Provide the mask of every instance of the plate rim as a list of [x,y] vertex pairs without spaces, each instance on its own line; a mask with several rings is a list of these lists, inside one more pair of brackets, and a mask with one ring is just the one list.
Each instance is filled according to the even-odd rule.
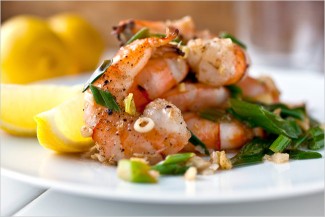
[[[110,191],[111,194],[102,194],[106,191],[101,187],[92,187],[93,192],[86,188],[87,184],[74,183],[69,181],[64,182],[59,180],[57,181],[25,174],[1,167],[1,175],[40,187],[47,188],[51,188],[66,193],[74,193],[72,194],[87,196],[95,198],[129,202],[140,202],[154,204],[213,204],[236,203],[244,202],[267,201],[277,199],[282,199],[314,194],[324,192],[324,182],[318,181],[319,182],[308,183],[308,186],[303,185],[295,186],[296,188],[283,190],[284,189],[271,189],[271,191],[261,193],[260,190],[254,190],[244,191],[236,194],[230,193],[226,193],[218,194],[218,196],[211,196],[211,195],[203,197],[198,195],[192,197],[190,196],[179,195],[176,197],[165,198],[167,197],[159,197],[159,195],[151,195],[151,197],[145,197],[128,193],[125,193]],[[130,183],[124,182],[133,186],[135,183]],[[324,157],[318,160],[324,160]],[[144,184],[135,184],[139,186]]]

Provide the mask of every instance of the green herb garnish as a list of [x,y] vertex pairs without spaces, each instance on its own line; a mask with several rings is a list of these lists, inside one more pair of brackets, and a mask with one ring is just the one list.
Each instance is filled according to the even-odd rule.
[[176,154],[168,155],[164,161],[162,163],[163,165],[179,163],[183,163],[185,162],[194,156],[196,155],[193,153],[178,153],[180,154]]
[[152,167],[153,170],[159,171],[160,174],[167,175],[179,175],[184,174],[189,167],[185,165],[187,161],[195,155],[194,153],[180,153],[178,154],[168,155],[165,160],[159,163]]
[[229,86],[225,86],[230,92],[231,97],[234,98],[241,98],[241,97],[243,93],[241,88],[235,85],[227,85]]
[[290,144],[292,140],[289,138],[283,135],[279,135],[277,139],[272,143],[269,149],[273,151],[274,152],[281,152],[287,148]]
[[123,159],[118,162],[117,171],[118,177],[124,180],[129,182],[140,183],[154,183],[158,182],[158,179],[150,173],[151,167],[147,164],[144,162],[133,160],[132,160]]
[[291,159],[300,160],[305,159],[309,159],[322,158],[322,155],[320,153],[311,151],[305,151],[296,149],[294,150],[288,150],[285,152],[289,154],[289,158]]
[[304,106],[297,107],[293,108],[290,108],[286,105],[282,103],[278,103],[269,105],[261,104],[264,108],[270,111],[273,111],[277,109],[281,109],[281,111],[280,115],[285,118],[288,117],[292,117],[300,120],[304,120],[306,117],[306,110]]
[[199,147],[203,148],[205,154],[208,155],[209,155],[209,152],[206,146],[199,138],[194,135],[192,131],[190,131],[191,135],[190,140],[189,138],[189,142],[190,142],[195,146],[201,146]]
[[263,128],[267,131],[278,135],[282,134],[287,136],[290,138],[298,138],[301,133],[301,129],[300,129],[295,121],[291,120],[285,120],[271,112],[267,110],[262,106],[247,102],[236,99],[230,99],[232,113],[234,114],[235,118],[238,117],[242,120],[246,121],[252,126],[258,126]]
[[232,35],[226,32],[221,32],[219,35],[220,38],[228,38],[232,40],[232,42],[236,43],[236,44],[245,49],[247,49],[247,46],[239,40]]
[[99,104],[108,108],[112,110],[113,111],[120,111],[120,109],[114,98],[114,97],[110,92],[101,90],[95,86],[91,85],[89,86],[91,90],[95,100],[97,104]]
[[90,84],[91,84],[97,80],[104,72],[105,74],[105,72],[112,63],[112,60],[104,60],[103,62],[96,70],[91,76],[85,84],[82,92],[84,92],[89,88]]
[[166,165],[158,164],[154,166],[153,165],[152,169],[158,171],[160,174],[165,175],[181,175],[185,173],[189,167],[190,166],[175,164],[170,164]]
[[214,122],[217,122],[220,121],[223,117],[224,119],[227,114],[224,110],[218,109],[214,109],[208,108],[210,109],[206,109],[199,112],[199,116],[203,118]]
[[126,45],[127,45],[138,39],[141,39],[146,38],[150,36],[149,29],[146,27],[145,27],[141,29],[129,39],[126,43]]
[[254,139],[243,146],[237,154],[232,158],[231,159],[233,166],[240,166],[249,164],[253,164],[262,162],[263,160],[264,155],[266,154],[271,143],[269,140],[265,140],[258,138],[254,138]]

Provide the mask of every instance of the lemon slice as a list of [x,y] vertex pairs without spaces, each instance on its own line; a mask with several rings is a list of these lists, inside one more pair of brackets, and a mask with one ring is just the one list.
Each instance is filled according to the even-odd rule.
[[77,152],[83,152],[88,150],[93,144],[92,138],[86,138],[82,137],[80,130],[84,124],[83,113],[83,94],[80,93],[76,96],[68,100],[56,107],[48,111],[43,112],[35,116],[35,119],[37,123],[37,135],[39,143],[44,147],[58,152],[70,153]]
[[37,114],[50,109],[60,104],[66,100],[74,96],[83,89],[81,85],[71,87],[67,86],[49,85],[16,85],[4,84],[0,86],[1,90],[0,117],[0,128],[11,134],[22,136],[36,136],[36,123],[33,118]]

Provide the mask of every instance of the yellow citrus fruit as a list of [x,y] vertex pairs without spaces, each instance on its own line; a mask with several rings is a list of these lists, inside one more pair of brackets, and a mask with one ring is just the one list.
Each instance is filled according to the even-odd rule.
[[60,14],[50,17],[48,21],[49,21],[50,26],[53,30],[66,44],[69,49],[72,56],[74,58],[77,69],[78,72],[89,71],[95,69],[104,50],[104,41],[102,37],[98,31],[86,20],[79,15],[73,14],[63,13],[65,14]]
[[66,100],[80,93],[82,89],[81,85],[71,87],[67,86],[47,85],[24,85],[4,84],[0,86],[1,90],[0,117],[0,128],[9,133],[14,135],[27,136],[36,136],[36,123],[33,118],[37,114],[50,109],[60,104]]
[[62,40],[50,29],[48,23],[40,18],[29,16],[17,16],[5,22],[1,28],[1,83],[9,83],[24,84],[34,81],[67,74],[72,70],[71,65],[71,58],[68,53],[66,46]]
[[86,138],[82,137],[80,130],[84,124],[83,113],[83,108],[84,102],[82,92],[76,96],[68,100],[56,107],[48,111],[46,111],[35,116],[35,119],[37,123],[37,136],[40,144],[44,147],[53,150],[57,152],[69,153],[78,152],[83,152],[88,150],[93,144],[91,137]]

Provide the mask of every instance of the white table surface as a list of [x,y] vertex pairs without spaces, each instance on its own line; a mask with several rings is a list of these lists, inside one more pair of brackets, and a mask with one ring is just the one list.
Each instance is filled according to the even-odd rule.
[[203,205],[171,205],[134,203],[104,200],[59,192],[54,189],[44,189],[34,186],[3,176],[1,176],[1,216],[97,216],[152,216],[156,215],[171,216],[256,216],[324,216],[324,192],[320,193],[291,198],[276,200],[250,202],[246,203],[217,204]]

